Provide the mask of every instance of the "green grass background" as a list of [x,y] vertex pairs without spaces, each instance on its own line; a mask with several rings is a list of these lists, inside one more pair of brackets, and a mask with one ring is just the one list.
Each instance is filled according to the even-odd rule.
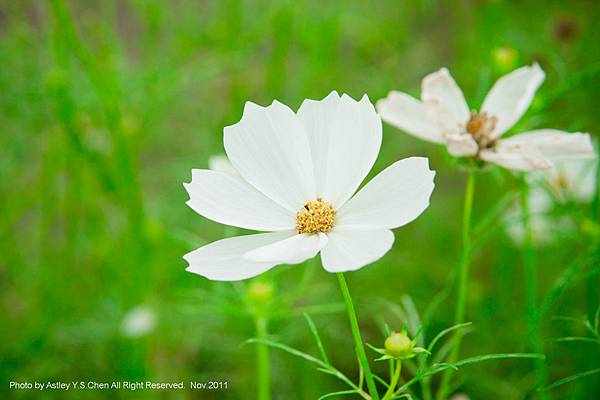
[[[446,65],[462,87],[471,107],[478,107],[495,79],[512,69],[537,60],[548,76],[527,114],[514,130],[542,127],[597,133],[600,127],[600,3],[593,1],[246,1],[232,0],[216,1],[29,1],[0,1],[0,398],[80,398],[131,397],[127,392],[29,392],[8,390],[8,380],[89,380],[228,381],[228,391],[134,392],[131,396],[147,398],[253,399],[255,388],[255,347],[239,345],[255,333],[240,298],[241,285],[213,282],[185,271],[184,253],[235,232],[199,216],[185,205],[187,196],[181,182],[191,180],[191,168],[206,168],[209,155],[222,152],[222,128],[239,120],[246,100],[266,105],[276,98],[296,109],[304,98],[321,99],[334,89],[358,98],[367,92],[373,102],[395,88],[418,96],[421,77]],[[422,314],[443,290],[451,292],[432,313],[430,333],[451,326],[453,309],[452,281],[459,254],[460,225],[465,176],[441,149],[384,125],[383,146],[372,175],[399,158],[415,155],[428,156],[438,176],[430,207],[416,222],[397,230],[395,247],[380,261],[348,276],[366,341],[382,346],[381,322],[399,330],[403,323],[386,302],[399,303],[407,293]],[[474,327],[461,346],[463,356],[499,352],[528,351],[521,253],[496,222],[482,232],[474,255],[467,314]],[[510,359],[463,368],[456,384],[473,399],[536,399],[532,363]],[[308,306],[342,301],[335,277],[317,268],[313,280],[288,310],[270,324],[272,338],[315,354],[316,348],[300,311]],[[273,394],[276,399],[311,399],[343,387],[302,360],[275,351],[271,352]],[[600,291],[597,274],[568,282],[542,321],[544,339],[585,333],[579,327],[550,320],[552,315],[582,316],[594,311]],[[554,245],[537,247],[540,302],[573,260],[585,253],[597,238],[579,229],[563,233]],[[334,363],[351,376],[357,376],[352,339],[344,311],[336,306],[313,314]],[[599,365],[599,351],[593,345],[544,343],[551,381]],[[513,175],[494,169],[477,180],[474,221],[483,217],[503,195],[519,187]],[[156,310],[159,324],[150,335],[137,339],[124,338],[119,328],[125,312],[142,303]],[[597,375],[551,391],[555,399],[600,399]],[[269,274],[276,283],[276,297],[293,292],[307,265],[278,267]],[[589,205],[572,205],[561,211],[579,224],[594,217]],[[500,47],[512,48],[513,59],[498,59]],[[377,372],[385,373],[385,364],[374,364]]]

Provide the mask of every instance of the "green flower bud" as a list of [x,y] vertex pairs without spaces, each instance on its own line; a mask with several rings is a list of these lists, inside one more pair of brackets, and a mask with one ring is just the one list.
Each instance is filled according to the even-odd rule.
[[394,332],[384,341],[384,346],[387,354],[393,357],[407,357],[412,355],[414,349],[413,344],[411,340],[408,336],[406,332]]
[[250,284],[248,288],[247,295],[249,300],[258,303],[266,303],[272,299],[274,289],[272,284],[268,282],[257,281]]
[[518,51],[513,48],[509,47],[497,47],[492,50],[492,59],[495,66],[499,71],[506,72],[514,69],[517,63],[518,57]]

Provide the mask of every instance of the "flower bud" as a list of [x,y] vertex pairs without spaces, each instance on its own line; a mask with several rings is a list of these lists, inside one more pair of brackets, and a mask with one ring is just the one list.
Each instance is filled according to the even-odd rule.
[[509,71],[515,68],[518,58],[518,52],[514,48],[508,47],[497,47],[492,50],[492,59],[495,66],[498,70],[504,72]]
[[384,341],[384,346],[387,354],[393,357],[405,357],[410,356],[413,352],[413,344],[411,340],[408,336],[406,332],[394,332]]
[[274,289],[272,284],[269,282],[265,282],[257,281],[251,283],[248,288],[247,295],[249,300],[258,303],[266,303],[272,299]]

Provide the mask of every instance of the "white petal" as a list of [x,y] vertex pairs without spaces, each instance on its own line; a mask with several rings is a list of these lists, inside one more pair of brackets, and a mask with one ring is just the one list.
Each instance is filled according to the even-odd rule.
[[376,176],[339,210],[335,222],[336,226],[345,227],[364,227],[386,229],[391,229],[407,224],[419,216],[429,206],[429,199],[434,187],[433,179],[435,172],[429,170],[427,158],[419,157],[412,157],[396,162]]
[[596,156],[589,134],[585,133],[568,133],[563,131],[550,129],[541,129],[527,132],[516,135],[501,141],[504,146],[514,146],[524,148],[535,148],[547,157],[551,159],[586,159],[595,158]]
[[298,116],[304,125],[308,138],[313,159],[317,191],[317,195],[330,203],[336,208],[342,205],[356,190],[371,169],[377,157],[382,139],[382,132],[381,121],[374,108],[366,95],[358,102],[345,94],[340,97],[335,91],[321,101],[305,100],[298,111]]
[[227,157],[223,154],[217,154],[209,157],[208,162],[209,169],[216,171],[225,172],[232,174],[239,175],[238,171],[235,169]]
[[183,184],[191,199],[186,203],[195,211],[209,219],[224,224],[248,229],[268,231],[293,230],[295,226],[295,214],[285,209],[247,183],[239,176],[223,172],[194,169],[192,173],[192,182]]
[[282,263],[291,264],[297,264],[315,256],[327,243],[328,239],[325,234],[320,233],[318,234],[298,234],[277,242],[247,252],[244,257],[249,260],[261,262],[270,262],[278,264]]
[[534,148],[524,148],[516,146],[504,146],[501,141],[492,149],[482,150],[479,155],[482,160],[497,164],[508,169],[523,171],[536,171],[550,168],[553,164],[540,152]]
[[462,157],[473,156],[478,153],[479,147],[477,143],[470,134],[452,134],[446,136],[448,152],[452,155],[456,157]]
[[340,272],[356,270],[379,259],[389,251],[394,241],[394,236],[392,232],[388,230],[367,230],[338,227],[334,227],[332,231],[328,233],[329,241],[326,247],[322,249],[321,256],[323,267],[330,272]]
[[296,231],[288,231],[241,236],[224,239],[206,245],[185,255],[184,258],[190,265],[186,270],[200,275],[212,280],[229,281],[243,280],[260,274],[268,270],[276,265],[276,263],[250,261],[242,256],[249,251],[284,239],[296,235]]
[[224,145],[229,159],[245,180],[267,196],[294,213],[308,201],[316,197],[313,169],[309,145],[304,129],[297,116],[287,106],[275,101],[269,106],[264,108],[247,101],[241,122],[224,129]]
[[425,77],[422,82],[422,92],[421,97],[423,102],[430,105],[429,110],[433,110],[437,116],[436,120],[444,128],[451,128],[451,132],[455,132],[455,129],[466,124],[470,116],[469,109],[462,92],[446,68],[442,69]]
[[376,107],[383,121],[388,123],[408,133],[421,139],[436,143],[444,144],[445,141],[441,131],[437,124],[432,120],[424,106],[423,103],[407,94],[395,91],[391,91],[387,97],[378,101]]
[[532,100],[535,93],[543,81],[546,75],[536,62],[531,66],[522,67],[500,78],[494,85],[484,100],[481,111],[497,118],[497,123],[492,136],[498,137],[512,127],[521,117],[528,108]]

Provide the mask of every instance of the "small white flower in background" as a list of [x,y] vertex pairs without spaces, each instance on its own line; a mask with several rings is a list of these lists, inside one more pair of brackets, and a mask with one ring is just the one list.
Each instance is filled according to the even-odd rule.
[[416,218],[427,208],[434,185],[434,172],[429,170],[427,158],[413,157],[396,162],[379,174],[354,195],[376,160],[382,140],[381,120],[366,95],[359,101],[333,92],[321,101],[305,100],[296,114],[277,100],[265,108],[247,101],[240,123],[224,128],[224,146],[229,159],[239,175],[228,172],[209,170],[192,170],[192,182],[183,184],[191,197],[187,204],[198,213],[217,222],[246,229],[270,232],[223,239],[200,248],[183,256],[189,264],[187,270],[214,280],[239,280],[256,276],[279,264],[296,264],[313,257],[320,252],[323,267],[330,272],[356,270],[379,259],[391,248],[394,238],[391,229],[407,224]]
[[545,179],[550,190],[558,199],[564,202],[569,201],[574,201],[580,203],[590,203],[595,193],[596,181],[596,173],[598,166],[598,159],[593,160],[579,160],[559,161],[555,162],[555,168],[550,169]]
[[209,169],[216,171],[224,172],[238,175],[237,171],[230,162],[228,158],[223,154],[217,154],[209,157],[208,161],[208,165]]
[[[550,214],[557,202],[565,204],[570,201],[584,204],[592,201],[595,191],[596,170],[598,166],[597,160],[571,160],[567,161],[554,161],[554,168],[529,176],[530,187],[529,194],[530,220],[533,241],[537,244],[548,244],[559,238],[557,234],[573,231],[576,227],[572,220],[563,215],[557,217]],[[504,225],[506,232],[515,244],[522,245],[524,238],[524,230],[521,218],[522,210],[517,202],[514,207],[508,210],[504,217]]]
[[525,132],[505,139],[500,137],[518,121],[528,108],[536,91],[544,79],[544,73],[537,63],[516,70],[504,76],[497,81],[485,98],[480,111],[470,111],[462,92],[448,71],[444,68],[425,77],[422,82],[421,102],[405,93],[391,91],[387,98],[377,101],[377,109],[384,121],[424,140],[446,145],[449,153],[457,157],[472,157],[510,169],[523,171],[540,170],[551,168],[553,159],[593,158],[594,154],[589,135],[582,133],[569,133],[552,129],[542,129]]
[[[561,225],[556,225],[552,218],[548,213],[552,208],[553,202],[547,191],[539,186],[531,187],[528,195],[529,208],[530,212],[529,219],[532,241],[536,245],[551,243],[556,236],[555,234],[557,229],[566,230],[571,224],[563,218]],[[519,246],[523,245],[525,238],[525,232],[522,220],[522,209],[517,199],[512,207],[508,208],[504,214],[503,219],[503,224],[505,232],[515,245]]]
[[132,338],[137,338],[148,335],[150,333],[155,329],[157,322],[157,318],[153,309],[143,304],[132,309],[125,314],[121,323],[121,333],[125,336]]

